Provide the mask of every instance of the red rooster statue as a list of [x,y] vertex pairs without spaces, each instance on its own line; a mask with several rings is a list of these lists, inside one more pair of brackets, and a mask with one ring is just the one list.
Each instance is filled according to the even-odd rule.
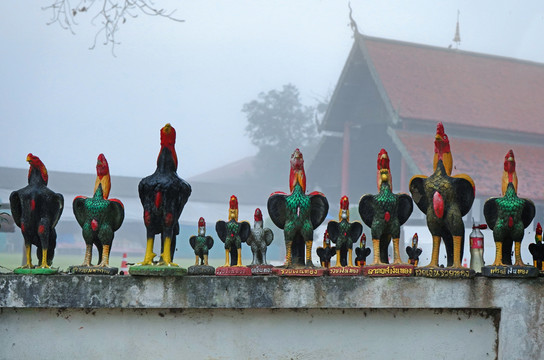
[[138,187],[139,196],[144,210],[144,222],[147,233],[147,245],[144,259],[139,265],[152,265],[156,255],[153,251],[154,240],[155,234],[161,234],[161,258],[158,265],[171,266],[178,266],[172,262],[176,244],[176,237],[179,233],[179,225],[178,220],[191,193],[191,186],[177,175],[178,160],[175,149],[176,131],[170,124],[166,124],[160,131],[161,147],[157,160],[157,168],[153,174],[141,180]]
[[[327,214],[329,206],[327,200],[323,194],[319,192],[313,192],[306,196],[306,177],[303,164],[304,164],[303,156],[298,148],[293,153],[290,161],[291,167],[289,181],[291,194],[287,194],[282,192],[276,192],[271,194],[268,200],[267,206],[270,217],[276,226],[284,230],[284,234],[286,247],[286,267],[299,266],[313,267],[311,252],[313,241],[313,232],[324,220]],[[304,256],[304,248],[306,248],[306,253]]]
[[92,198],[81,196],[76,197],[73,202],[73,211],[77,221],[82,228],[82,234],[86,244],[86,249],[84,262],[81,266],[87,267],[91,266],[93,244],[97,247],[100,263],[96,266],[107,268],[109,267],[109,257],[114,236],[114,232],[119,229],[124,219],[124,205],[117,199],[108,199],[110,191],[111,185],[108,162],[103,154],[99,154],[96,167],[97,177],[95,182],[94,195]]
[[26,263],[21,269],[34,269],[31,260],[31,245],[37,246],[37,254],[40,269],[48,269],[51,267],[56,245],[56,233],[55,228],[63,211],[64,201],[63,196],[50,190],[47,186],[48,180],[48,174],[46,168],[40,159],[30,153],[26,159],[30,166],[27,186],[11,193],[10,198],[11,211],[15,224],[20,227],[24,239],[26,256]]

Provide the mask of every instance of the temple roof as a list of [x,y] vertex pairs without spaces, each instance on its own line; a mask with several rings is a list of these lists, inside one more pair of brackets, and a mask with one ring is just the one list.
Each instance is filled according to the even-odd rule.
[[366,37],[362,37],[373,65],[394,109],[401,118],[439,121],[461,125],[520,132],[544,134],[543,120],[544,116],[544,64],[451,49]]

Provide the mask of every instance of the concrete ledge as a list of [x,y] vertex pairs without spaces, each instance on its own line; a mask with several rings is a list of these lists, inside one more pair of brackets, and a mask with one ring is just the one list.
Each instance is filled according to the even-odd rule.
[[165,277],[62,275],[47,276],[15,275],[0,275],[0,307],[95,308],[388,308],[453,308],[487,309],[494,308],[508,309],[515,306],[521,312],[528,311],[541,303],[540,299],[544,291],[544,278],[521,280],[479,278],[454,280],[421,278],[315,277],[304,278],[267,276],[259,277],[226,277],[204,276]]
[[439,312],[444,309],[475,310],[489,311],[500,322],[498,340],[499,357],[504,359],[531,358],[544,351],[544,303],[544,279],[493,279],[481,277],[455,280],[420,278],[317,277],[313,278],[261,277],[218,277],[214,276],[154,277],[63,275],[46,276],[14,275],[0,275],[0,307],[4,308],[133,309],[434,309]]

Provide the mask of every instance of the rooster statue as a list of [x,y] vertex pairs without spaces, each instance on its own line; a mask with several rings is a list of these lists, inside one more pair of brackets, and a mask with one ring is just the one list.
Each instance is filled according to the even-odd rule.
[[[109,268],[109,257],[114,236],[114,232],[119,229],[124,219],[124,205],[117,199],[108,199],[111,186],[111,182],[108,163],[104,155],[100,154],[98,157],[96,166],[97,176],[94,189],[94,196],[91,198],[83,196],[77,196],[73,202],[73,211],[77,221],[82,228],[82,234],[86,244],[86,250],[83,264],[81,266],[87,267],[91,266],[93,244],[97,247],[100,263],[96,266],[104,268]],[[77,272],[77,267],[73,267],[72,272]],[[116,267],[113,274],[117,272]]]
[[336,263],[334,267],[353,266],[353,244],[357,242],[362,233],[363,228],[360,222],[349,222],[349,200],[347,196],[343,196],[340,201],[339,222],[332,220],[327,223],[327,228],[331,241],[336,244]]
[[408,256],[408,263],[412,265],[417,266],[419,262],[419,257],[422,253],[422,249],[418,247],[418,237],[417,233],[415,233],[412,239],[412,241],[411,246],[407,246],[406,248],[406,252]]
[[48,180],[48,174],[44,165],[40,159],[30,153],[26,159],[30,166],[27,186],[11,193],[10,198],[10,203],[12,216],[16,225],[20,227],[24,239],[26,258],[26,264],[19,269],[24,270],[35,268],[31,261],[31,245],[37,246],[37,255],[39,262],[39,269],[49,269],[42,272],[53,272],[51,267],[56,245],[56,233],[55,229],[63,210],[64,200],[61,194],[52,192],[47,186]]
[[320,263],[323,268],[329,268],[331,263],[331,258],[336,255],[336,247],[331,247],[330,244],[330,239],[329,234],[327,230],[325,230],[324,235],[323,242],[323,246],[316,249],[317,254],[320,259]]
[[416,175],[410,180],[409,187],[414,201],[420,210],[426,215],[427,225],[431,233],[433,241],[431,262],[427,267],[438,267],[440,243],[442,238],[444,242],[447,255],[447,267],[462,268],[461,260],[463,252],[465,228],[462,217],[469,212],[475,197],[475,188],[473,180],[467,174],[459,174],[452,177],[451,173],[453,165],[453,159],[450,150],[450,144],[442,123],[438,123],[434,144],[433,172],[432,176]]
[[542,242],[542,226],[538,222],[535,232],[535,243],[529,244],[529,250],[533,257],[533,262],[535,267],[540,271],[544,271],[544,245]]
[[161,258],[158,265],[169,266],[178,266],[172,262],[176,244],[176,237],[179,233],[179,225],[178,220],[191,193],[191,186],[177,175],[178,160],[175,149],[176,131],[170,124],[166,124],[160,131],[161,147],[157,160],[157,168],[153,174],[141,180],[138,187],[139,196],[144,210],[144,222],[147,234],[147,244],[144,259],[139,265],[152,265],[156,255],[153,251],[154,240],[155,234],[161,234]]
[[211,236],[206,236],[206,223],[204,218],[200,217],[198,224],[198,235],[190,237],[189,241],[191,246],[194,250],[195,256],[195,266],[201,265],[208,266],[208,255],[209,249],[213,248],[214,241]]
[[[289,182],[291,194],[280,192],[272,193],[268,199],[267,206],[270,217],[276,226],[284,230],[284,235],[286,247],[286,261],[285,265],[287,268],[304,266],[309,267],[313,267],[311,252],[313,241],[313,232],[324,220],[328,212],[328,202],[325,196],[319,192],[313,192],[306,196],[306,177],[304,169],[304,162],[302,154],[298,148],[292,154],[290,162],[291,167],[290,171]],[[304,248],[306,251],[304,255]]]
[[[246,221],[238,222],[238,201],[235,195],[230,196],[229,207],[228,220],[227,222],[220,220],[216,222],[216,231],[220,239],[225,245],[225,263],[224,267],[236,266],[241,267],[242,265],[241,248],[241,242],[246,242],[251,232],[251,225]],[[230,261],[229,258],[229,253],[230,255]]]
[[518,181],[515,168],[516,164],[513,151],[509,150],[505,157],[504,164],[504,170],[502,180],[502,197],[498,198],[490,198],[485,202],[483,211],[487,224],[492,231],[496,247],[496,254],[494,263],[490,266],[497,266],[512,265],[511,253],[513,244],[515,244],[515,266],[524,266],[521,257],[521,244],[524,234],[524,229],[528,227],[532,221],[535,215],[535,207],[533,202],[528,199],[519,198],[517,195],[517,189]]
[[390,170],[388,153],[382,148],[378,155],[377,164],[377,184],[379,193],[375,195],[367,194],[362,196],[359,203],[359,212],[364,223],[371,228],[371,232],[373,244],[374,258],[373,265],[389,264],[388,247],[393,238],[393,264],[402,264],[399,250],[400,230],[401,225],[405,223],[411,215],[413,208],[412,200],[408,194],[394,194],[392,191],[392,179]]
[[371,251],[371,249],[366,247],[366,235],[363,233],[360,240],[360,246],[355,249],[356,251],[356,257],[355,262],[357,266],[361,267],[366,265],[366,258],[370,255]]
[[267,247],[272,243],[274,236],[273,232],[268,228],[263,228],[263,220],[261,210],[257,208],[254,214],[254,226],[247,240],[247,243],[250,247],[253,254],[253,259],[251,265],[267,265],[266,257]]

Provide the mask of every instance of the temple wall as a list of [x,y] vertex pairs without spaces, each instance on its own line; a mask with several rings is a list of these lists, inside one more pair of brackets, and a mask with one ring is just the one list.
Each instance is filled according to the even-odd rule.
[[544,346],[544,305],[541,299],[544,289],[544,279],[509,280],[478,277],[470,280],[460,279],[335,277],[299,278],[275,277],[172,277],[158,278],[126,276],[32,276],[0,275],[0,359],[28,358],[38,356],[42,358],[149,358],[240,359],[274,359],[361,358],[368,355],[377,358],[458,359],[541,359]]

